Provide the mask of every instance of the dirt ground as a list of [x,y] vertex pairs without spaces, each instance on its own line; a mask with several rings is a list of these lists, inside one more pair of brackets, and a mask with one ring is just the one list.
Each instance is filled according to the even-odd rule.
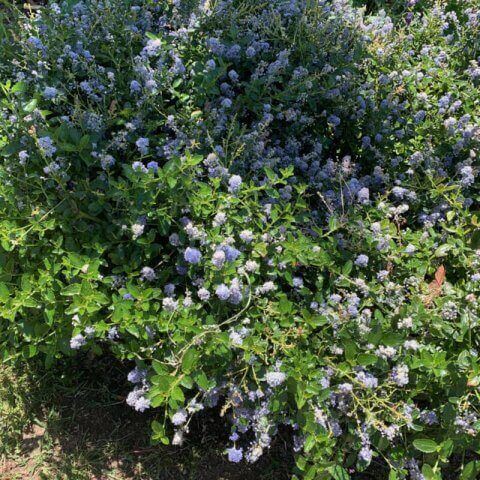
[[[22,411],[15,414],[25,416],[30,426],[22,431],[16,446],[0,458],[0,480],[177,480],[267,480],[271,479],[280,480],[291,478],[292,452],[287,448],[289,432],[281,432],[270,451],[252,466],[244,463],[238,465],[228,462],[222,450],[228,445],[229,426],[227,420],[219,417],[217,412],[207,412],[192,421],[189,435],[182,447],[152,446],[150,442],[150,423],[158,415],[158,411],[141,414],[134,411],[125,404],[125,396],[131,386],[125,380],[125,369],[108,361],[84,365],[59,377],[53,372],[35,378],[27,388],[22,384],[19,392],[9,392],[18,405],[22,402]],[[6,388],[11,391],[18,387],[15,378],[1,379],[0,397]],[[8,423],[8,419],[0,419],[0,428]]]

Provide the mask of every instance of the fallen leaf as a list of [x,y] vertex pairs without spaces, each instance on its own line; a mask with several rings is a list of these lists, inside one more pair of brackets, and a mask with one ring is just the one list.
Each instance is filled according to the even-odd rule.
[[435,281],[436,281],[438,286],[441,287],[446,277],[446,270],[444,266],[442,264],[437,270],[435,274]]
[[442,286],[445,280],[446,276],[446,270],[444,265],[440,265],[436,271],[434,276],[434,280],[429,284],[428,289],[429,293],[424,297],[424,305],[429,306],[435,298],[441,295],[442,290]]
[[109,113],[112,114],[115,112],[117,104],[116,100],[112,100],[112,101],[109,107]]

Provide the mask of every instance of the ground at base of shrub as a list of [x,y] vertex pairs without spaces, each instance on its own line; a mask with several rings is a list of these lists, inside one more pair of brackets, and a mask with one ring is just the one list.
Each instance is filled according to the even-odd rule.
[[[125,404],[122,394],[127,391],[123,384],[125,376],[117,364],[112,366],[111,359],[102,360],[102,375],[98,374],[98,362],[94,371],[86,358],[86,364],[75,371],[74,380],[66,379],[58,371],[18,373],[4,367],[0,373],[0,424],[5,437],[0,443],[5,447],[9,441],[8,451],[0,457],[0,480],[48,480],[52,479],[85,480],[115,480],[222,479],[227,480],[272,479],[281,480],[289,478],[293,459],[280,438],[269,453],[253,466],[230,464],[220,450],[226,441],[221,437],[225,429],[214,415],[202,417],[192,427],[192,433],[182,447],[151,446],[150,441],[150,417],[131,411]],[[15,409],[5,403],[15,397]]]

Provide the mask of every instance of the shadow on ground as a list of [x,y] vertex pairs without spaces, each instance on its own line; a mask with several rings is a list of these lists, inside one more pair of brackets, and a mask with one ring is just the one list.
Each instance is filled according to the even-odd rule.
[[[22,436],[15,450],[6,455],[0,466],[0,479],[5,480],[23,479],[114,480],[136,479],[141,480],[217,480],[290,479],[293,457],[287,446],[287,434],[278,436],[270,451],[254,465],[230,464],[222,453],[223,447],[228,444],[229,425],[219,417],[217,412],[209,412],[194,419],[189,436],[182,447],[151,446],[150,441],[150,423],[155,417],[155,413],[141,414],[135,412],[125,404],[124,397],[131,387],[125,380],[126,370],[111,359],[89,361],[85,358],[82,367],[63,365],[60,370],[47,372],[28,372],[29,389],[25,391],[24,408],[29,412],[24,416],[34,423]],[[15,377],[9,380],[11,389],[16,389]]]
[[[255,464],[233,464],[227,461],[222,451],[228,443],[229,423],[219,416],[219,412],[209,411],[195,417],[183,447],[163,446],[152,446],[150,442],[150,423],[159,414],[159,410],[141,414],[126,406],[125,397],[131,386],[126,380],[128,369],[112,358],[91,358],[79,356],[47,371],[40,368],[21,371],[2,366],[0,370],[0,480],[268,480],[286,480],[291,478],[294,464],[291,448],[291,431],[279,432],[269,451]],[[380,480],[388,478],[388,469],[375,458],[370,468],[365,472],[352,476],[353,480]],[[458,479],[461,458],[453,458],[443,477],[447,480]],[[469,460],[477,460],[478,456],[469,455]]]

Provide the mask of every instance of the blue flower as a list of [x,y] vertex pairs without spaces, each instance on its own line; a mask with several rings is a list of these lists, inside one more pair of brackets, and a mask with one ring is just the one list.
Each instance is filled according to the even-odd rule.
[[135,143],[139,151],[142,155],[146,155],[148,154],[149,144],[149,140],[148,138],[140,137]]
[[43,153],[46,157],[52,157],[55,153],[57,149],[56,148],[53,144],[53,143],[52,139],[48,136],[44,137],[42,137],[38,139],[38,144]]
[[127,404],[135,409],[136,411],[143,412],[150,407],[150,400],[143,395],[146,393],[142,388],[136,388],[128,394],[126,401]]
[[73,349],[78,349],[85,345],[86,344],[86,340],[84,336],[81,334],[76,334],[70,341],[70,347]]
[[27,42],[31,45],[39,50],[43,49],[44,48],[43,44],[39,38],[31,36],[31,37],[28,38]]
[[293,277],[293,286],[298,289],[303,287],[304,282],[302,277]]
[[216,292],[216,294],[220,300],[224,301],[228,299],[230,295],[230,291],[228,287],[224,284],[220,284],[216,289],[215,294]]
[[140,83],[138,81],[134,80],[132,80],[130,84],[130,90],[132,93],[136,93],[141,91],[142,87]]
[[199,289],[197,293],[200,300],[205,301],[209,300],[210,296],[210,292],[206,289],[202,287],[202,288]]
[[233,193],[238,191],[240,188],[242,183],[242,179],[241,176],[237,175],[232,175],[229,180],[228,185],[229,183],[229,187],[228,190]]
[[376,377],[369,373],[364,371],[361,371],[357,373],[356,378],[365,388],[372,389],[377,387],[378,385],[378,380]]
[[212,70],[216,68],[216,64],[215,61],[216,60],[210,59],[206,62],[206,66],[208,70]]
[[357,193],[357,199],[359,203],[364,204],[368,203],[369,201],[369,189],[366,187],[362,187]]
[[50,100],[54,99],[57,95],[58,94],[58,90],[56,88],[52,87],[46,87],[43,92],[43,95],[45,99]]
[[369,259],[369,257],[368,256],[364,254],[360,254],[355,260],[355,265],[358,265],[356,266],[364,268],[368,265]]
[[369,446],[363,446],[359,453],[359,459],[367,463],[370,463],[372,459],[373,453]]
[[188,418],[187,413],[184,409],[179,409],[172,417],[172,422],[175,426],[179,426],[184,424],[186,422]]
[[337,127],[341,122],[340,118],[335,115],[330,115],[327,120],[330,125],[334,127]]
[[140,368],[136,367],[128,373],[127,380],[132,383],[137,384],[137,383],[141,383],[145,380],[147,375],[147,371],[143,369],[138,369]]
[[237,249],[229,245],[227,245],[222,247],[223,252],[225,253],[225,257],[226,261],[231,262],[235,261],[238,257],[240,255],[240,251]]
[[238,449],[234,447],[230,447],[232,448],[227,449],[228,459],[229,461],[234,463],[238,463],[242,460],[243,456],[243,449],[241,448]]
[[272,371],[274,372],[268,372],[265,377],[267,382],[270,387],[276,387],[281,385],[285,381],[286,377],[285,373],[277,371]]
[[226,109],[227,109],[231,108],[232,104],[232,103],[231,99],[227,98],[224,98],[221,103],[222,107]]
[[254,47],[252,46],[251,46],[246,49],[245,53],[248,58],[251,58],[255,56],[256,55],[256,51]]
[[146,173],[148,171],[147,169],[141,161],[134,161],[132,164],[132,168],[134,171]]
[[215,267],[219,269],[223,267],[226,257],[225,251],[221,250],[216,250],[213,255],[212,258],[212,262]]
[[189,247],[185,250],[184,257],[185,261],[192,264],[197,264],[201,261],[202,256],[201,252],[198,249]]
[[25,165],[26,161],[29,157],[29,154],[24,150],[23,150],[18,153],[19,161],[19,162],[21,165]]
[[153,172],[153,173],[157,173],[159,168],[158,162],[154,161],[150,161],[147,165],[147,169]]

